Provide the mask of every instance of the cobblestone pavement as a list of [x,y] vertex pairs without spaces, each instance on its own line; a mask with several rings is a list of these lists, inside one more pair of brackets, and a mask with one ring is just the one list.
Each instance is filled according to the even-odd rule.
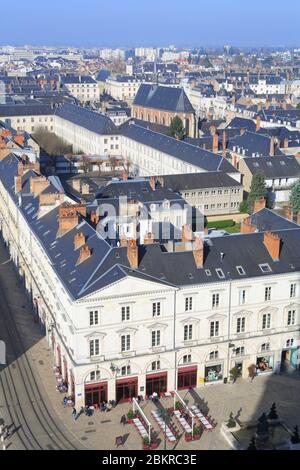
[[[0,281],[1,285],[0,336],[3,332],[3,305],[7,302],[9,310],[21,336],[25,351],[36,383],[29,385],[30,377],[25,379],[28,388],[36,386],[40,394],[28,397],[23,383],[19,384],[20,378],[16,374],[24,359],[21,351],[17,360],[9,349],[8,353],[9,367],[0,369],[0,376],[10,371],[17,385],[16,392],[7,397],[9,404],[8,408],[0,382],[0,417],[4,418],[7,424],[23,427],[23,442],[29,435],[29,429],[33,433],[41,447],[45,449],[58,448],[69,448],[109,450],[115,448],[116,436],[123,436],[125,441],[123,450],[142,449],[141,439],[133,425],[120,425],[121,417],[130,410],[131,405],[122,405],[107,414],[98,412],[92,417],[80,416],[76,422],[72,421],[71,410],[62,406],[62,395],[57,392],[55,379],[52,372],[53,364],[52,352],[42,337],[38,326],[34,324],[30,305],[24,292],[23,286],[19,283],[11,263],[4,265],[5,252],[0,242]],[[252,384],[249,380],[240,380],[235,384],[215,384],[197,390],[192,393],[182,391],[181,396],[191,405],[195,402],[201,402],[201,407],[205,408],[217,425],[213,432],[205,432],[199,441],[187,444],[182,436],[175,447],[176,450],[205,450],[230,449],[220,434],[221,423],[227,420],[231,411],[241,421],[256,421],[263,411],[268,412],[273,402],[276,402],[279,415],[291,429],[300,422],[299,394],[300,390],[300,373],[289,376],[274,375],[256,378]],[[150,413],[155,404],[145,401],[142,406],[154,429],[158,433],[161,440],[160,449],[164,449],[164,439]],[[25,447],[17,431],[6,443],[8,449],[21,449]],[[164,399],[161,404],[167,408],[173,405],[172,399]],[[42,426],[37,416],[42,419],[46,407],[47,414]],[[26,424],[20,415],[20,409],[25,410]],[[175,448],[167,444],[168,451]],[[30,448],[40,448],[33,443]]]

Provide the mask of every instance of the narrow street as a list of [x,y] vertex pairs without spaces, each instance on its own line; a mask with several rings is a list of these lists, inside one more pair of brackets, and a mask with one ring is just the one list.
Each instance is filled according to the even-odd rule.
[[30,357],[30,348],[39,342],[44,341],[39,325],[34,324],[30,304],[27,298],[23,287],[18,278],[1,238],[0,245],[0,339],[6,342],[7,356],[7,366],[0,366],[0,418],[8,425],[12,435],[5,443],[8,450],[12,449],[27,450],[67,450],[84,449],[80,442],[66,428],[56,413],[48,398],[44,386]]

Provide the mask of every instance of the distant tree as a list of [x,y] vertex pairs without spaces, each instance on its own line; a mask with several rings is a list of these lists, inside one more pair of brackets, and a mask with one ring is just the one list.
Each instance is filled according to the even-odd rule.
[[183,140],[185,136],[185,131],[184,127],[183,122],[179,116],[175,116],[171,121],[170,130],[170,134],[173,138],[174,137],[179,140]]
[[243,213],[247,213],[249,212],[249,208],[248,203],[245,199],[240,205],[239,209],[240,213],[245,214]]
[[300,178],[293,186],[290,193],[290,202],[294,213],[296,213],[300,212]]
[[269,413],[268,418],[270,420],[278,420],[278,416],[276,407],[276,403],[273,403]]
[[250,192],[247,200],[249,211],[253,213],[254,205],[256,201],[266,197],[267,190],[265,180],[264,174],[260,172],[257,172],[253,177]]
[[247,447],[247,451],[256,451],[257,449],[256,444],[255,437],[253,437],[250,443],[248,449]]
[[298,444],[300,443],[300,439],[298,426],[295,426],[294,431],[294,432],[291,438],[291,442],[294,444]]
[[44,151],[49,155],[54,157],[55,156],[59,156],[64,155],[69,153],[73,153],[73,149],[72,145],[68,144],[65,140],[46,130],[42,128],[39,128],[34,135],[35,140],[37,141],[39,145],[42,149]]

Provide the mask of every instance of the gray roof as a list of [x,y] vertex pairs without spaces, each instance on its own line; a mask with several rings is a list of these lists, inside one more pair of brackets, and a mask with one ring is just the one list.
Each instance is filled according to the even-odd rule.
[[111,119],[104,115],[99,113],[94,112],[89,109],[70,104],[65,104],[56,110],[55,114],[63,119],[65,119],[77,125],[85,128],[95,133],[105,135],[118,134],[117,128],[114,124]]
[[163,178],[165,187],[170,188],[175,191],[194,190],[198,189],[219,188],[242,187],[242,185],[222,171],[217,172],[197,173],[187,174],[167,175],[160,178]]
[[183,89],[179,88],[167,87],[156,85],[142,84],[139,89],[134,101],[134,105],[143,107],[150,108],[158,109],[168,111],[175,113],[194,113],[194,110]]
[[243,160],[253,175],[260,172],[264,174],[265,178],[297,178],[300,176],[300,166],[297,160],[294,156],[277,156],[273,157],[268,157],[246,158]]

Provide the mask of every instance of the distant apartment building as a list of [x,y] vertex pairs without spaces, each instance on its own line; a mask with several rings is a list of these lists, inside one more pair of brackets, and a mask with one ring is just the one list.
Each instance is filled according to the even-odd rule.
[[84,76],[78,75],[80,76],[67,76],[62,78],[62,85],[64,89],[65,89],[80,102],[83,103],[91,102],[99,100],[99,90],[97,82],[93,78],[89,76]]
[[135,98],[140,86],[142,81],[134,76],[118,75],[114,77],[108,77],[106,80],[105,89],[107,93],[115,99],[121,101],[125,101],[132,102]]

